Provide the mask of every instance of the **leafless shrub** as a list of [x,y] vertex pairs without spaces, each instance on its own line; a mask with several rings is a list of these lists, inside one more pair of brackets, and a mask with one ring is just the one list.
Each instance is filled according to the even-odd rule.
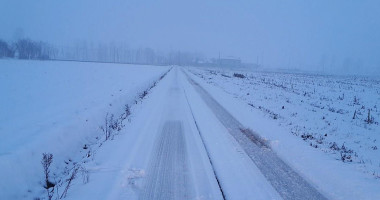
[[130,107],[127,103],[125,106],[125,113],[127,117],[131,114],[130,109]]
[[108,140],[110,138],[112,131],[111,126],[109,122],[109,117],[108,119],[109,114],[107,113],[105,118],[105,122],[104,126],[100,126],[101,131],[102,130],[105,135],[105,140]]
[[370,111],[372,110],[368,109],[368,115],[366,120],[364,121],[367,122],[369,124],[373,124],[374,122],[374,117],[372,116],[371,115]]
[[339,95],[338,100],[344,100],[345,94],[344,96],[344,92],[342,96]]
[[336,142],[332,142],[334,143],[330,143],[330,147],[329,148],[335,151],[339,151],[340,149],[340,148],[337,144]]
[[143,99],[148,93],[146,90],[142,92],[139,96],[140,99]]
[[302,139],[306,141],[307,140],[314,140],[315,138],[313,134],[307,133],[303,133],[301,136]]
[[354,100],[353,101],[354,105],[360,105],[359,100],[356,96],[354,96]]
[[42,164],[45,177],[45,183],[44,187],[47,191],[48,197],[49,200],[51,200],[54,194],[54,186],[56,185],[49,180],[50,176],[50,166],[53,161],[53,155],[49,153],[43,153],[43,158],[42,156],[41,164]]
[[60,199],[65,198],[67,194],[68,190],[70,187],[73,180],[75,179],[80,168],[81,167],[75,166],[72,171],[69,178],[67,179],[66,180],[67,183],[65,188],[63,192],[60,197]]
[[[119,128],[119,124],[117,119],[115,120],[114,121],[114,116],[115,115],[111,114],[109,120],[109,124],[111,129],[112,129],[111,133],[115,130],[119,130],[117,131],[121,130]],[[111,134],[110,135],[111,137]]]
[[346,153],[340,152],[342,162],[352,162],[352,158],[351,155]]
[[352,154],[355,152],[351,149],[349,149],[345,146],[344,142],[342,146],[340,149],[340,153],[342,162],[352,162]]
[[105,136],[105,140],[107,140],[112,139],[114,135],[114,131],[119,131],[124,127],[123,122],[123,120],[127,119],[127,118],[130,114],[129,108],[128,104],[125,112],[117,118],[115,119],[113,114],[109,115],[109,113],[106,114],[105,121],[103,122],[105,122],[104,126],[100,126],[100,128],[103,132]]

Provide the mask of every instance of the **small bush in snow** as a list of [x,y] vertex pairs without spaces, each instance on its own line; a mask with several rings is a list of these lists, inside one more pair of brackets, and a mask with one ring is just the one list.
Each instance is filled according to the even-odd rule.
[[342,162],[352,162],[352,158],[350,154],[345,153],[341,152],[340,155],[341,153],[341,158]]
[[127,117],[123,117],[125,114],[116,119],[114,119],[114,115],[113,114],[109,115],[108,112],[105,118],[105,122],[104,126],[100,126],[100,128],[103,132],[105,136],[105,140],[108,140],[113,138],[113,135],[114,131],[120,131],[122,128],[123,127],[122,120],[123,120]]
[[305,139],[305,141],[308,140],[314,140],[315,139],[313,135],[308,133],[304,133],[301,135],[301,139],[302,137],[304,141]]
[[339,146],[335,143],[337,142],[333,142],[330,146],[330,150],[331,149],[335,151],[339,151],[340,150]]
[[54,188],[55,184],[49,180],[50,178],[50,166],[53,160],[53,155],[49,153],[43,153],[43,158],[42,156],[41,165],[42,163],[45,179],[45,183],[44,187],[47,191],[49,200],[51,200],[54,194]]
[[148,93],[146,90],[142,92],[139,96],[140,99],[143,99]]
[[232,76],[239,78],[245,78],[245,75],[237,73],[233,73],[235,74]]
[[359,105],[360,103],[359,104],[359,100],[355,95],[354,97],[354,101],[353,99],[354,105]]
[[109,122],[108,116],[108,112],[105,118],[105,122],[104,126],[100,126],[100,128],[103,132],[105,135],[105,140],[108,140],[112,132]]
[[367,122],[369,124],[373,124],[374,122],[374,117],[372,116],[371,115],[370,111],[372,110],[368,109],[368,115],[366,120],[364,121]]
[[125,112],[127,118],[130,114],[131,114],[129,105],[127,103],[125,106]]

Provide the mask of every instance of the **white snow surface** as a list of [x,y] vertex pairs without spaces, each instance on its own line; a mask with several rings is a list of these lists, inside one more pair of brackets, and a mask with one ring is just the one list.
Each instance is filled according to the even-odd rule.
[[0,147],[0,199],[31,199],[42,196],[45,192],[43,186],[43,177],[41,161],[42,153],[52,153],[54,157],[50,176],[58,176],[67,167],[65,162],[80,162],[84,154],[83,145],[89,146],[97,142],[96,137],[100,138],[103,134],[99,127],[104,124],[104,120],[107,113],[117,116],[123,111],[126,104],[132,106],[138,98],[139,93],[151,86],[157,79],[169,69],[168,67],[150,66],[139,66],[119,64],[49,61],[0,60]]
[[[380,87],[379,80],[375,78],[327,76],[284,73],[275,73],[257,72],[218,68],[203,69],[199,68],[188,68],[189,75],[203,87],[224,107],[239,121],[266,139],[279,156],[328,197],[332,199],[380,199],[380,180],[379,176],[380,166],[380,154],[378,149],[380,136],[378,105],[380,105]],[[370,109],[375,122],[368,124],[365,120],[367,116],[366,109]],[[347,161],[343,162],[341,158],[341,151],[351,156],[352,162]],[[335,142],[340,149],[335,151],[330,147]],[[234,77],[234,74],[243,74],[245,78]],[[361,114],[352,119],[355,110]],[[343,143],[347,151],[341,150]],[[313,138],[302,136],[310,134]],[[356,96],[359,102],[353,102]]]
[[[226,198],[231,199],[249,199],[253,197],[257,199],[282,199],[243,151],[239,145],[226,130],[202,101],[179,68],[174,68],[167,76],[139,106],[139,110],[130,126],[116,139],[107,143],[98,151],[96,161],[87,167],[92,172],[89,184],[81,184],[79,180],[67,199],[76,199],[80,198],[91,199],[172,199],[223,199],[221,192],[213,172],[215,170]],[[156,181],[159,184],[154,187],[150,185],[154,182],[150,177],[156,175],[151,170],[151,165],[155,163],[157,159],[156,143],[162,138],[162,131],[166,124],[178,120],[182,125],[184,139],[183,148],[185,148],[187,163],[186,169],[174,177],[188,176],[184,196],[176,196],[183,183],[178,178],[172,179],[169,168],[162,169]],[[196,127],[192,112],[197,121],[200,120],[198,125],[204,137],[204,145]],[[169,160],[158,159],[166,165],[171,165]],[[211,164],[206,151],[206,146],[209,151],[213,166]],[[175,183],[176,187],[171,186],[170,183]],[[176,163],[176,168],[181,163]],[[178,151],[172,148],[172,152]],[[171,197],[170,193],[174,193]]]
[[[379,157],[378,150],[370,147],[378,145],[378,113],[375,106],[378,102],[378,81],[363,79],[358,83],[352,80],[333,77],[270,73],[258,73],[243,71],[173,67],[161,81],[160,77],[171,67],[123,65],[119,64],[40,61],[0,60],[0,136],[0,199],[29,199],[38,198],[47,199],[46,191],[43,187],[44,178],[40,161],[43,153],[48,152],[54,155],[51,171],[52,182],[68,176],[76,162],[80,163],[84,170],[79,173],[68,190],[66,199],[223,199],[223,194],[226,199],[281,199],[280,194],[276,191],[243,149],[189,81],[185,73],[201,86],[239,122],[265,139],[278,156],[328,199],[380,199],[380,181],[377,174]],[[127,119],[122,129],[109,140],[105,142],[99,126],[103,125],[106,114],[118,116],[124,112],[126,103],[130,106],[131,115]],[[374,122],[369,124],[364,122],[365,111],[368,107],[373,110]],[[341,152],[351,156],[352,162],[341,160]],[[352,119],[352,108],[356,109],[358,118]],[[63,193],[64,181],[55,197]],[[338,151],[331,148],[332,142],[337,143]],[[354,96],[358,96],[359,102],[350,103]],[[147,95],[140,99],[141,91],[148,91]],[[243,74],[246,78],[235,77],[234,73]],[[342,150],[343,143],[347,149]]]

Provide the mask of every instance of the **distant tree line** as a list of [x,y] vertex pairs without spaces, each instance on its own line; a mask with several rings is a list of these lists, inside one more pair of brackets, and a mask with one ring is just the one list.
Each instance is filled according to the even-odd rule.
[[125,63],[146,64],[169,65],[173,64],[180,65],[187,65],[197,63],[205,59],[203,55],[199,53],[186,52],[180,51],[173,51],[166,53],[161,52],[153,49],[144,47],[138,48],[132,48],[127,45],[122,43],[96,44],[84,42],[76,44],[72,46],[62,46],[58,48],[59,50],[56,59],[70,60],[91,61],[106,62]]
[[14,50],[4,41],[0,40],[0,58],[7,57],[14,57]]
[[4,58],[5,57],[9,58],[28,59],[32,59],[45,60],[53,58],[57,52],[55,48],[52,46],[46,43],[33,41],[29,39],[20,39],[10,44],[2,40],[0,40],[0,58]]
[[4,41],[0,39],[0,58],[30,59],[39,60],[68,60],[83,61],[106,62],[122,63],[145,64],[168,65],[190,65],[204,62],[205,58],[203,54],[179,51],[173,51],[166,53],[159,52],[149,48],[131,48],[125,44],[118,44],[114,43],[104,44],[96,44],[84,42],[81,42],[71,46],[59,46],[24,38],[11,43]]

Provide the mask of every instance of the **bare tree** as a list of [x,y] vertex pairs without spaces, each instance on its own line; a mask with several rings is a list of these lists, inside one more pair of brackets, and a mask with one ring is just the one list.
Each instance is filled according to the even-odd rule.
[[0,58],[5,57],[14,57],[14,52],[10,46],[9,47],[8,43],[2,40],[0,40]]

